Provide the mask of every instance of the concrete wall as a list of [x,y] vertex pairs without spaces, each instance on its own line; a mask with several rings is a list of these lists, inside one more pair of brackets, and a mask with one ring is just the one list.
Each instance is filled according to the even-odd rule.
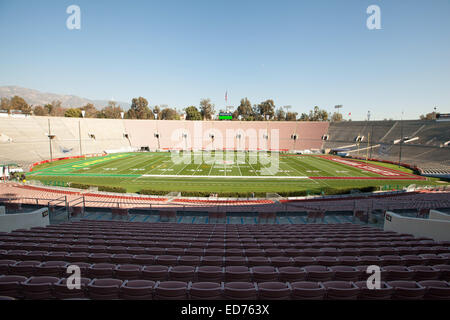
[[428,237],[433,239],[436,241],[450,241],[450,221],[429,219],[424,219],[404,217],[392,212],[388,211],[385,218],[384,225],[384,231],[392,231],[400,233],[411,234],[417,237]]
[[0,216],[0,232],[10,232],[17,229],[28,229],[34,227],[44,227],[49,225],[49,216],[47,207],[30,213],[10,214]]
[[450,215],[447,214],[436,210],[430,210],[429,219],[439,220],[443,220],[450,221]]

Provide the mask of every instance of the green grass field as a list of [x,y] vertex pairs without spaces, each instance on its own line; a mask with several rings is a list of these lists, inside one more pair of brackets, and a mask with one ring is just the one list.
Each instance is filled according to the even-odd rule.
[[[189,153],[182,154],[156,153],[131,153],[111,154],[103,157],[63,160],[36,166],[27,176],[27,180],[37,180],[49,185],[66,185],[70,183],[86,184],[97,186],[112,186],[125,188],[127,192],[139,192],[143,190],[152,190],[162,192],[179,191],[190,195],[195,192],[234,193],[297,192],[318,193],[351,188],[380,187],[387,189],[395,189],[412,184],[425,185],[437,185],[436,179],[419,180],[423,177],[412,176],[411,170],[404,168],[398,171],[407,175],[408,180],[385,177],[377,173],[316,156],[296,156],[273,154],[261,165],[261,154],[239,152],[223,153]],[[377,163],[386,168],[398,170],[395,166]],[[173,161],[172,156],[176,157],[181,163]]]

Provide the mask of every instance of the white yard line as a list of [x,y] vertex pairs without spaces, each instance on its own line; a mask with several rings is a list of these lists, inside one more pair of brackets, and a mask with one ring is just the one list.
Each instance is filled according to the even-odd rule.
[[281,179],[279,180],[288,179],[309,179],[309,177],[305,176],[210,176],[212,175],[204,176],[180,175],[154,175],[147,174],[140,176],[143,177],[161,177],[182,178],[215,178],[213,179],[220,178],[233,178],[254,179]]

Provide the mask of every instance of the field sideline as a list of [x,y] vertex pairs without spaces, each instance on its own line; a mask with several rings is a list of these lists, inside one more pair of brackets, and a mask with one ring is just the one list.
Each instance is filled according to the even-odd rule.
[[390,185],[395,188],[412,184],[429,184],[434,180],[414,175],[410,170],[403,168],[399,170],[380,164],[367,163],[361,161],[345,159],[333,156],[293,155],[274,154],[262,165],[258,154],[233,152],[229,153],[217,152],[212,155],[208,153],[184,153],[185,158],[179,158],[182,162],[174,162],[170,156],[180,157],[184,154],[174,155],[167,153],[130,153],[112,154],[95,158],[63,160],[36,166],[33,171],[27,174],[29,180],[39,180],[47,184],[73,182],[94,185],[125,187],[128,192],[137,192],[144,189],[166,191],[239,192],[281,192],[307,190],[317,192],[324,188],[360,188],[370,186],[385,186]]

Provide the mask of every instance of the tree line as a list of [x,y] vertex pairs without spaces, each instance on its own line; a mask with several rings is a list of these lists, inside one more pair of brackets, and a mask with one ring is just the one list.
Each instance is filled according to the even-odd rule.
[[[84,106],[77,108],[63,108],[61,101],[56,101],[40,106],[31,106],[21,97],[15,96],[11,98],[1,98],[0,105],[0,110],[10,113],[14,110],[20,111],[24,114],[32,114],[36,116],[49,116],[82,118],[84,113],[84,118],[101,118],[118,119],[122,118],[129,119],[143,119],[176,120],[184,119],[189,120],[211,120],[215,119],[216,113],[215,106],[210,99],[202,99],[198,106],[189,106],[181,110],[175,108],[171,108],[166,105],[157,105],[150,108],[148,100],[143,97],[133,98],[130,109],[126,111],[114,101],[109,101],[107,106],[97,109],[93,104],[89,103]],[[307,113],[303,113],[299,114],[289,110],[293,107],[289,105],[280,107],[276,107],[273,100],[269,99],[258,104],[252,104],[248,98],[243,98],[237,107],[229,106],[224,109],[220,109],[218,113],[231,112],[233,121],[327,121],[336,122],[345,121],[342,114],[337,112],[332,113],[315,106]],[[433,114],[428,114],[420,117],[422,119],[432,118]]]

